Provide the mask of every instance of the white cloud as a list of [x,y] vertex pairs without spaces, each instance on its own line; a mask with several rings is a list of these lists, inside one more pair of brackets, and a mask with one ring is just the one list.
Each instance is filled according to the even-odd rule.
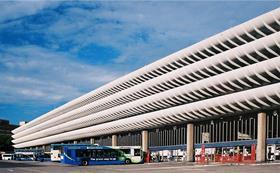
[[[208,7],[200,11],[196,10],[203,8],[203,3],[190,3],[186,2],[176,3],[169,2],[153,3],[141,3],[135,2],[133,3],[101,3],[100,7],[95,9],[86,9],[74,7],[63,9],[64,13],[45,32],[58,38],[59,42],[65,43],[70,42],[75,45],[70,52],[75,53],[85,46],[92,43],[101,45],[111,47],[121,52],[120,56],[115,58],[114,62],[118,64],[123,63],[130,64],[134,62],[135,66],[139,67],[146,63],[151,62],[187,46],[226,28],[234,24],[227,21],[227,18],[222,18],[218,12],[212,13],[219,8]],[[218,23],[223,23],[222,28],[214,27],[213,21],[220,20]]]
[[57,2],[44,0],[40,0],[36,1],[35,0],[31,1],[6,1],[0,2],[0,22],[6,21],[7,20],[11,20],[19,18],[26,16],[35,14],[39,11],[45,8],[52,7],[59,5]]
[[[241,7],[232,3],[208,2],[121,2],[117,3],[111,2],[99,2],[96,8],[83,8],[83,3],[87,6],[95,6],[93,2],[73,2],[34,1],[30,2],[12,2],[0,3],[0,22],[16,19],[16,22],[6,23],[0,27],[8,30],[10,26],[23,27],[16,32],[24,32],[28,35],[37,34],[46,36],[43,41],[46,45],[32,45],[26,40],[25,45],[6,47],[0,44],[0,79],[0,102],[19,102],[23,100],[48,102],[67,101],[80,95],[133,70],[182,48],[186,47],[200,40],[262,13],[273,6],[267,8],[263,7],[266,2],[254,2],[254,5],[247,3]],[[119,56],[110,61],[111,64],[98,65],[91,65],[83,63],[76,54],[84,47],[91,44],[95,44],[114,49],[120,52]],[[25,20],[24,16],[35,15],[39,13],[43,16],[45,8],[49,13],[55,13],[51,18],[52,22],[42,22],[38,24],[33,21]],[[70,50],[56,51],[66,44],[72,44]],[[59,12],[51,10],[55,7],[61,8]],[[67,3],[72,4],[61,7],[57,6]]]
[[35,46],[26,46],[22,47],[17,47],[7,48],[0,53],[1,58],[0,61],[0,65],[6,70],[0,74],[1,81],[0,88],[0,102],[5,103],[28,101],[48,102],[67,101],[83,94],[87,91],[89,91],[120,76],[124,72],[122,71],[117,72],[105,67],[93,66],[81,63],[71,60],[71,56],[64,53],[56,52],[51,52],[48,50]]

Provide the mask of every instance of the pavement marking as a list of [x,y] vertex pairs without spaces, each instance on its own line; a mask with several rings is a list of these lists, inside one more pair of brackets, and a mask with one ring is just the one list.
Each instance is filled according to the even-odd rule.
[[280,165],[280,163],[278,162],[274,163],[257,163],[252,165],[257,166],[263,165],[261,166],[266,165]]
[[34,169],[30,168],[31,169],[27,168],[18,168],[16,169],[23,170],[31,172],[42,173],[47,173],[49,172],[39,170],[32,168]]
[[194,170],[205,171],[205,169],[198,168],[192,167],[192,168],[189,166],[174,166],[172,167],[158,167],[148,168],[150,167],[144,168],[140,168],[124,169],[126,168],[120,169],[115,169],[113,168],[114,170],[123,171],[136,171],[151,170],[161,170],[176,169],[190,170]]
[[14,170],[12,169],[6,169],[10,172],[14,172]]

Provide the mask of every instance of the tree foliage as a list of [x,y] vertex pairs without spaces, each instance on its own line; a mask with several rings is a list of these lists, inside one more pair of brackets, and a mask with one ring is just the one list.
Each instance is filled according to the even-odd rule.
[[12,138],[11,135],[8,135],[0,134],[0,151],[12,151],[13,149],[12,144],[13,146],[12,142]]

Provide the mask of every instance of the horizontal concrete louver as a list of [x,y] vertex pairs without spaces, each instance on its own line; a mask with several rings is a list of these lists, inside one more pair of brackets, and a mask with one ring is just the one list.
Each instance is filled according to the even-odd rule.
[[[145,114],[102,124],[68,132],[39,139],[15,145],[16,148],[19,148],[27,146],[40,145],[51,142],[56,142],[62,140],[72,140],[76,138],[89,137],[93,135],[95,136],[120,132],[121,131],[127,131],[132,130],[138,128],[148,128],[155,125],[163,125],[168,122],[171,123],[178,120],[171,119],[167,122],[166,119],[170,113],[174,112],[181,113],[177,116],[183,116],[182,112],[191,113],[194,119],[197,119],[201,117],[200,111],[204,111],[208,113],[201,116],[212,116],[218,114],[210,109],[213,108],[222,112],[227,113],[227,111],[220,109],[225,106],[237,112],[242,111],[239,105],[243,105],[247,102],[253,103],[257,103],[261,107],[266,107],[270,105],[275,104],[268,100],[263,102],[263,98],[268,98],[272,99],[274,103],[280,104],[280,83],[270,85],[236,93],[230,94],[223,96],[217,97],[203,101],[201,101],[179,106],[170,108],[169,109]],[[137,127],[134,122],[139,122]],[[164,117],[165,121],[161,121]],[[124,129],[123,125],[127,125]],[[134,124],[133,127],[129,125]],[[77,137],[76,134],[80,134]],[[167,114],[163,112],[168,112]],[[203,104],[199,103],[203,102]]]
[[[174,80],[168,81],[170,79],[162,80],[160,85],[156,86],[152,86],[153,90],[149,87],[145,90],[147,94],[144,95],[138,91],[138,97],[132,97],[137,99],[146,97],[156,93],[153,91],[160,90],[161,93],[162,91],[178,87],[182,85],[201,80],[202,82],[206,76],[206,78],[214,75],[218,75],[222,73],[246,66],[249,66],[253,63],[257,63],[261,62],[249,53],[248,48],[239,53],[233,52],[234,59],[227,58],[227,62],[219,61],[217,67],[217,64],[213,64],[213,61],[207,60],[211,63],[212,67],[207,67],[206,63],[201,66],[195,70],[190,70],[189,76],[185,76],[180,74],[182,76],[174,75],[176,77],[172,79]],[[137,114],[137,111],[143,111],[145,112],[153,110],[151,105],[157,105],[157,109],[161,109],[160,105],[161,106],[169,107],[180,103],[180,101],[185,100],[189,102],[199,101],[199,99],[205,99],[203,98],[206,94],[209,97],[214,94],[218,97],[218,93],[222,93],[228,90],[233,92],[232,88],[236,89],[242,89],[242,87],[252,87],[251,84],[258,85],[263,83],[261,82],[271,82],[262,74],[256,73],[254,79],[252,75],[244,74],[242,79],[238,78],[234,80],[238,82],[228,80],[227,85],[220,82],[218,86],[215,85],[210,88],[204,88],[200,90],[194,91],[187,95],[183,94],[174,96],[169,96],[167,102],[163,100],[156,102],[158,104],[146,104],[139,109],[137,107],[130,110],[121,111],[116,113],[107,114],[103,116],[102,121],[107,122],[109,117],[112,121],[116,119],[116,115],[118,118],[118,113],[122,113],[125,112],[125,117],[129,116],[133,116],[133,114]],[[194,110],[190,113],[184,113],[172,114],[168,115],[168,123],[170,119],[171,120],[177,121],[179,116],[181,116],[181,119],[188,119],[183,115],[187,115],[188,118],[192,117],[192,119],[194,114],[198,117],[205,117],[207,113],[214,115],[221,114],[235,110],[239,111],[243,109],[250,109],[250,106],[254,108],[260,108],[260,106],[253,102],[247,99],[245,99],[244,103],[238,102],[234,103],[228,103],[227,107],[221,104],[219,107],[205,108],[205,110]],[[266,44],[259,46],[253,46],[253,51],[263,59],[261,61],[268,60],[279,54],[273,50],[268,45],[266,41],[263,42]],[[255,98],[256,101],[263,106],[267,106],[271,103],[274,104],[278,103],[278,100],[268,95],[264,95],[262,99],[259,98]],[[92,112],[88,110],[95,110],[91,107],[87,109],[84,107],[79,108],[81,112],[73,115],[74,119],[78,118],[77,120],[85,116],[84,118]],[[265,70],[265,75],[275,80],[279,80],[279,77],[274,73],[268,69]],[[191,53],[191,56],[200,57],[198,58],[204,57],[202,59],[209,55],[209,51],[207,52],[198,51],[198,53]],[[219,49],[223,51],[227,48],[232,48],[226,41],[224,45],[223,43],[219,46],[215,46]],[[120,103],[122,104],[128,100],[119,98],[114,102],[114,106],[121,107]],[[23,133],[14,135],[18,139],[26,133],[27,134],[35,128],[31,128],[27,130]],[[272,34],[272,32],[265,32],[260,29],[255,31],[257,33],[262,34]],[[102,112],[106,108],[101,105],[97,105],[99,109],[97,110]],[[238,44],[242,44],[248,40],[238,37],[243,43]],[[172,68],[177,67],[181,67],[174,62]],[[273,44],[276,44],[279,48],[279,44],[275,39]],[[247,60],[243,60],[242,54],[245,54]],[[265,48],[266,52],[261,52],[260,48]],[[86,98],[84,102],[90,102],[90,98]],[[81,124],[85,125],[86,121],[83,120]],[[248,36],[249,31],[245,32]],[[71,120],[68,116],[67,121]],[[279,93],[276,93],[276,96],[279,96]],[[161,122],[158,119],[157,124]],[[229,38],[227,41],[232,42]],[[279,71],[279,67],[275,68],[280,72]],[[280,22],[276,20],[276,24]],[[238,63],[234,60],[238,59]],[[153,75],[149,75],[150,77],[154,77]],[[185,52],[183,56],[187,55]],[[60,114],[57,113],[58,118]],[[264,26],[269,29],[265,24]],[[104,102],[103,105],[108,103]],[[255,30],[258,27],[254,27]],[[212,51],[216,51],[214,48]],[[115,107],[109,107],[113,109]],[[65,113],[65,110],[61,112]],[[200,70],[203,68],[205,70]],[[74,137],[72,135],[71,139]],[[265,98],[265,101],[262,100]],[[166,121],[166,118],[163,120]],[[82,128],[83,126],[78,127]],[[237,43],[239,42],[235,40]],[[63,116],[65,114],[61,114]]]
[[[222,58],[226,60],[230,59],[226,55],[218,58],[214,56],[209,59],[206,59],[197,63],[192,65],[198,72],[203,66],[205,68],[206,65],[200,66],[196,64],[210,64],[207,62],[213,62],[211,63],[210,63],[214,68],[215,66],[216,65],[212,63],[214,62],[221,64],[221,60]],[[60,121],[56,121],[58,117],[51,120],[52,121],[57,123],[43,122],[39,127],[43,127],[42,126],[42,124],[57,125],[58,123],[62,123]],[[162,82],[166,81],[171,80],[169,79],[175,76],[171,74],[168,74],[159,78],[163,78]],[[24,131],[18,134],[14,135],[16,137],[23,136],[21,135],[29,133],[32,128],[31,128],[25,132]],[[262,39],[255,42],[261,43],[262,47],[263,46],[263,42],[265,42],[265,40],[270,40],[266,38],[263,41]],[[140,86],[135,86],[136,89],[133,90],[141,91],[142,85],[138,85]],[[166,90],[173,88],[171,85],[167,85],[170,87],[164,87],[165,91]],[[148,81],[146,86],[151,86],[151,83],[154,81],[152,80],[150,81]],[[237,57],[239,60],[245,64],[246,61],[245,61],[239,57]],[[144,95],[144,96],[148,96],[149,94],[145,92],[145,94],[141,93],[140,96],[140,97]],[[252,48],[249,43],[249,45],[243,45],[248,48]],[[234,49],[227,53],[231,56],[231,52],[234,52]],[[183,71],[185,72],[184,68],[180,69],[176,71]],[[192,75],[194,72],[194,70],[189,70],[189,71]],[[236,49],[240,49],[245,50],[245,48],[241,47],[240,48],[236,48]],[[64,114],[64,115],[60,117],[64,119],[64,118],[67,114]],[[254,43],[256,48],[257,47],[260,46]],[[271,35],[271,37],[276,38],[274,35]],[[86,107],[82,107],[79,109],[83,109]],[[175,70],[174,73],[178,74]],[[88,105],[89,108],[92,105]],[[191,78],[194,80],[195,80],[195,78]],[[124,91],[122,92],[128,92],[126,91],[128,90]],[[114,98],[110,98],[108,99],[112,99]],[[216,91],[211,90],[214,92]],[[209,71],[211,70],[209,69],[208,69]],[[69,114],[69,115],[73,115],[71,114]],[[270,41],[272,40],[271,38]],[[268,43],[271,44],[273,43]],[[214,60],[216,61],[211,61]],[[184,67],[187,68],[189,67]],[[144,82],[143,85],[145,84]],[[33,128],[34,129],[36,126]],[[252,42],[251,44],[253,44]],[[217,56],[219,56],[218,54]],[[217,74],[216,72],[215,74]],[[93,104],[95,104],[94,102]]]
[[[17,133],[23,130],[38,124],[42,122],[67,112],[90,103],[97,100],[108,96],[122,90],[116,89],[115,86],[121,85],[127,81],[127,79],[132,79],[147,73],[156,68],[154,67],[161,68],[167,64],[164,62],[175,62],[180,59],[181,55],[188,55],[184,52],[191,52],[194,50],[198,50],[199,53],[205,57],[205,53],[202,52],[206,50],[212,53],[219,53],[225,51],[224,48],[229,46],[225,43],[229,43],[234,46],[238,46],[242,44],[234,42],[234,38],[237,38],[239,40],[243,40],[244,45],[244,40],[242,37],[244,34],[253,39],[258,39],[272,33],[278,32],[280,23],[279,21],[280,15],[279,8],[268,13],[251,20],[247,22],[230,29],[223,32],[200,42],[194,45],[175,53],[138,70],[103,86],[96,90],[80,97],[54,110],[49,112],[25,125],[19,128],[14,130],[13,133]],[[260,30],[261,27],[266,27],[271,33],[266,33]],[[153,74],[157,76],[162,75],[168,72],[163,70],[161,73]],[[130,83],[123,88],[131,87],[138,84]],[[193,53],[190,53],[199,60],[203,59]],[[220,47],[216,44],[218,43],[224,46]],[[254,35],[253,29],[257,33]],[[258,33],[260,36],[255,37]],[[115,87],[114,91],[110,90]],[[178,66],[174,67],[178,69]],[[250,40],[245,42],[248,43]]]
[[[206,99],[217,96],[226,94],[233,90],[238,91],[244,87],[251,88],[258,87],[264,83],[272,83],[279,80],[280,70],[279,72],[280,62],[280,57],[279,57],[264,61],[254,65],[248,66],[225,73],[192,83],[170,90],[156,94],[151,96],[118,106],[108,110],[102,111],[98,113],[89,115],[79,119],[75,119],[66,123],[58,125],[52,128],[49,128],[40,132],[14,140],[15,144],[20,141],[21,143],[23,139],[28,140],[36,137],[36,134],[41,134],[50,135],[61,132],[56,129],[64,129],[71,127],[66,130],[70,130],[105,122],[109,120],[113,120],[117,118],[138,115],[141,113],[151,110],[155,111],[154,108],[158,107],[157,111],[158,110],[180,105],[180,101],[173,99],[184,94],[188,94],[188,97],[192,98],[192,102]],[[246,83],[246,79],[254,77],[258,82],[252,82]],[[265,74],[272,78],[264,78],[257,74]],[[206,90],[209,88],[213,88],[220,92],[212,92],[212,90]],[[233,85],[227,81],[238,82],[238,84]],[[250,109],[242,104],[238,105],[245,109]],[[206,94],[198,93],[204,88]],[[185,104],[190,103],[190,101],[182,100]],[[87,125],[80,122],[87,122]],[[228,87],[223,87],[226,83]],[[155,102],[160,104],[158,105],[154,104]],[[107,117],[107,120],[101,117]],[[150,103],[150,106],[146,105]],[[46,132],[52,132],[50,133],[44,133]],[[111,113],[107,112],[110,111]]]

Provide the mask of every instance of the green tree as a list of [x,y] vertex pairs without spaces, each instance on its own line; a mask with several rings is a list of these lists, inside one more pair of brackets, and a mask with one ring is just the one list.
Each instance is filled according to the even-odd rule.
[[13,146],[12,142],[12,138],[11,135],[7,135],[1,134],[0,137],[0,151],[12,151],[13,149],[12,144]]

